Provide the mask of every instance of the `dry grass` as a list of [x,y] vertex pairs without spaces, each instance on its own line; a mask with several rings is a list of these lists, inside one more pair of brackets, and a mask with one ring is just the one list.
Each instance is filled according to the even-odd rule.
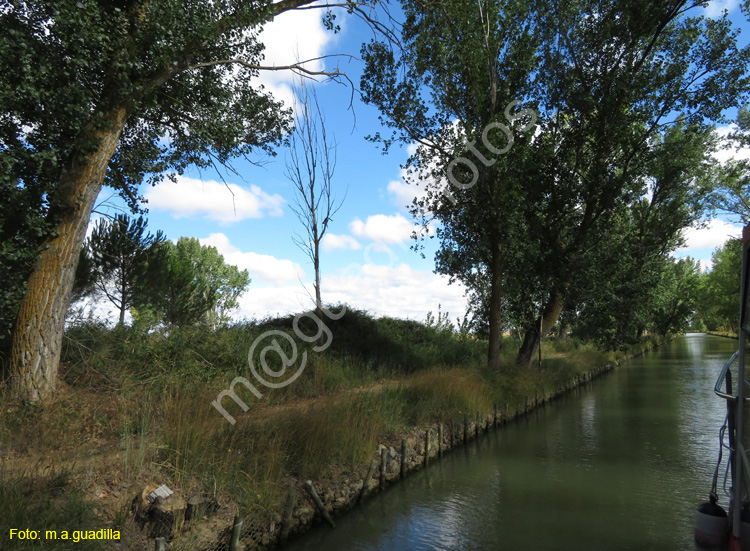
[[[205,362],[211,356],[208,343],[199,351],[187,352],[188,336],[176,343],[152,342],[139,352],[128,339],[112,344],[107,333],[93,333],[85,348],[96,352],[96,356],[85,356],[69,373],[68,382],[82,385],[66,387],[55,401],[41,406],[17,406],[0,400],[0,450],[17,465],[50,456],[69,466],[91,452],[112,457],[108,465],[116,475],[138,484],[157,479],[187,493],[198,490],[214,495],[219,501],[263,517],[279,511],[280,486],[290,477],[320,478],[342,470],[351,470],[367,464],[378,444],[414,427],[491,411],[494,404],[514,410],[527,399],[554,390],[581,373],[622,357],[625,353],[604,354],[587,345],[549,341],[544,344],[542,367],[521,368],[513,363],[515,343],[506,343],[502,370],[488,371],[476,350],[484,345],[439,334],[433,338],[423,328],[389,322],[374,328],[356,315],[350,343],[341,335],[333,340],[340,349],[311,355],[303,377],[284,389],[265,392],[263,400],[248,400],[249,411],[240,415],[239,408],[231,406],[238,423],[230,425],[210,404],[234,376],[242,373],[235,353],[225,350],[227,345],[246,349],[248,333],[226,333],[213,345],[227,358],[222,365]],[[69,484],[60,490],[61,502],[40,501],[42,496],[29,491],[28,481],[17,468],[12,476],[0,477],[0,519],[4,500],[26,515],[55,518],[52,508],[61,505],[87,515],[79,490]],[[450,360],[439,366],[431,355],[430,364],[412,368],[414,359],[427,349],[436,357],[470,358],[462,363]],[[144,358],[124,357],[123,363],[107,367],[107,361],[124,351]],[[142,373],[144,364],[164,368],[164,376]],[[408,337],[418,340],[420,346],[408,349]],[[363,359],[369,354],[379,354],[377,361]],[[100,520],[100,528],[111,520]]]
[[[101,528],[91,503],[84,499],[82,492],[70,483],[68,473],[50,471],[42,475],[5,478],[0,471],[0,548],[7,549],[29,550],[42,548],[41,540],[10,540],[10,529],[21,529],[40,530],[43,535],[45,530],[97,530]],[[89,541],[76,542],[75,549],[93,551],[106,548],[104,541]],[[67,550],[71,548],[71,542],[49,540],[43,542],[44,549]]]
[[452,369],[438,369],[411,377],[394,388],[383,390],[383,400],[390,402],[390,408],[395,414],[392,420],[396,427],[414,426],[445,419],[467,413],[473,414],[479,411],[489,411],[493,404],[491,387],[476,368],[462,369],[454,368]]

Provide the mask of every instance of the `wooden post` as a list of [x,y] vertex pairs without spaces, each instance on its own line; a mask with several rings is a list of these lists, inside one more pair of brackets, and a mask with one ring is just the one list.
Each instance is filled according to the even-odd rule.
[[493,427],[495,430],[498,426],[498,408],[497,404],[493,404]]
[[402,439],[401,444],[401,457],[400,478],[404,478],[406,473],[407,451],[407,443],[406,439]]
[[243,522],[243,517],[238,513],[235,517],[232,529],[229,546],[229,551],[239,551],[239,543]]
[[369,468],[366,476],[363,481],[363,485],[358,498],[358,502],[361,502],[367,490],[368,483],[372,478],[374,474],[377,467],[377,461],[372,461]]
[[441,457],[443,456],[443,425],[441,422],[438,427],[438,456]]
[[165,551],[166,547],[166,542],[164,537],[159,537],[155,539],[155,551]]
[[291,526],[293,511],[296,501],[296,489],[293,485],[289,490],[283,514],[281,528],[279,538],[280,543],[284,543],[287,539]]
[[425,448],[424,465],[427,466],[429,461],[430,439],[430,430],[429,427],[426,431],[425,438]]
[[381,450],[381,454],[380,477],[380,485],[381,489],[385,487],[386,482],[387,466],[387,460],[388,450],[385,446]]
[[335,524],[327,510],[322,502],[319,497],[311,481],[307,480],[304,484],[305,489],[313,500],[316,506],[320,512],[323,517],[328,523],[332,528],[335,528]]

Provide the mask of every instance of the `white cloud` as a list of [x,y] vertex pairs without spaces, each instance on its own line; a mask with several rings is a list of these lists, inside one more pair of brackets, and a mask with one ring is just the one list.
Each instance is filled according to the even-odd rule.
[[[428,311],[436,312],[440,303],[443,312],[450,312],[452,320],[463,315],[466,308],[465,289],[460,283],[448,284],[448,278],[426,270],[418,270],[399,262],[399,256],[388,248],[387,255],[372,254],[365,249],[364,264],[354,264],[344,269],[323,275],[321,285],[324,303],[347,303],[357,308],[366,310],[377,316],[385,315],[423,321]],[[204,245],[214,246],[223,255],[226,262],[248,270],[253,280],[247,291],[238,298],[239,308],[232,313],[235,319],[256,318],[302,312],[313,306],[312,284],[305,280],[305,273],[297,263],[267,255],[240,251],[224,233],[214,233],[199,241]],[[105,304],[97,304],[101,314],[114,321],[116,312]]]
[[[449,190],[450,186],[447,179],[441,175],[436,181],[435,172],[438,160],[434,159],[428,163],[425,169],[412,169],[410,173],[406,168],[401,168],[398,179],[390,181],[387,185],[387,191],[393,198],[393,202],[399,207],[404,208],[412,205],[414,199],[420,200],[426,197],[428,189],[434,191]],[[406,148],[409,158],[418,151],[419,145],[415,142],[411,142]],[[453,126],[457,128],[458,121],[454,121]]]
[[707,3],[709,4],[705,8],[705,16],[711,18],[717,18],[723,15],[724,10],[726,10],[730,13],[736,9],[738,5],[738,0],[716,0]]
[[705,227],[699,228],[694,226],[685,230],[683,234],[685,238],[685,246],[675,251],[681,253],[701,249],[714,249],[724,244],[730,238],[740,236],[742,228],[719,219],[713,219]]
[[408,240],[415,229],[414,225],[402,215],[397,213],[391,216],[381,214],[368,216],[365,222],[356,217],[350,224],[350,230],[355,236],[382,243],[400,243]]
[[[738,150],[734,146],[717,151],[713,156],[716,160],[723,164],[732,159],[737,160],[750,160],[750,148],[742,148]],[[737,125],[732,124],[716,128],[716,132],[724,143],[729,144],[729,140],[727,139],[730,133],[737,132],[738,128]]]
[[[402,318],[424,320],[428,311],[436,312],[440,303],[442,311],[450,313],[452,321],[457,317],[463,317],[466,307],[465,288],[459,284],[448,285],[448,278],[428,271],[416,270],[405,264],[390,266],[367,264],[350,267],[322,277],[321,284],[323,303],[347,303],[357,308],[366,310],[377,316],[385,315]],[[260,318],[270,315],[297,313],[308,309],[313,305],[311,284],[306,283],[305,287],[298,285],[289,285],[278,287],[258,287],[254,285],[240,298],[237,317]]]
[[405,181],[404,176],[405,171],[402,168],[400,180],[391,180],[387,186],[387,190],[393,197],[395,204],[400,207],[410,207],[415,198],[420,199],[425,198],[427,191],[423,185],[410,184]]
[[[324,273],[321,282],[322,296],[324,303],[346,303],[374,314],[423,320],[428,311],[436,312],[440,303],[443,312],[451,312],[452,318],[463,316],[466,307],[465,288],[459,284],[448,285],[448,278],[426,270],[417,270],[399,261],[399,255],[390,250],[387,255],[370,255],[366,249],[363,264],[355,264],[328,274]],[[233,313],[235,318],[255,318],[301,312],[312,307],[314,294],[311,282],[306,280],[304,272],[296,263],[266,255],[240,251],[225,234],[215,233],[201,240],[201,244],[214,246],[224,256],[225,261],[250,271],[253,281],[246,292],[239,299],[239,309]]]
[[354,238],[348,235],[341,235],[326,233],[321,242],[322,250],[329,252],[337,249],[352,250],[358,250],[362,248],[361,244]]
[[438,304],[442,304],[442,312],[450,312],[453,318],[464,314],[466,307],[465,288],[459,284],[448,285],[448,278],[425,270],[416,270],[405,264],[390,266],[367,264],[357,268],[344,270],[324,278],[321,285],[325,302],[345,302],[370,311],[375,314],[423,320],[428,311],[437,312]]
[[[277,16],[265,26],[258,39],[265,45],[263,66],[286,66],[305,60],[317,58],[325,55],[327,47],[338,38],[331,31],[327,31],[322,22],[322,10],[312,10],[288,11]],[[260,71],[259,81],[271,92],[275,99],[283,101],[287,107],[294,105],[294,98],[292,84],[295,77],[290,71]],[[316,60],[303,65],[308,69],[318,71],[325,68],[325,60]]]
[[207,238],[199,240],[201,244],[215,247],[223,256],[226,263],[237,266],[241,269],[247,269],[253,282],[250,287],[265,283],[280,285],[298,281],[306,275],[299,264],[287,259],[279,259],[270,255],[264,255],[251,252],[244,252],[231,244],[227,236],[222,233],[213,233]]
[[245,318],[252,319],[259,319],[268,316],[286,315],[309,310],[313,304],[305,289],[299,285],[290,285],[275,287],[260,287],[253,282],[245,293],[238,298],[238,309],[233,313],[233,317],[237,319]]
[[224,223],[233,223],[249,218],[260,218],[266,215],[279,216],[283,214],[282,206],[285,201],[280,195],[267,193],[257,186],[243,187],[233,183],[226,184],[212,180],[206,181],[177,175],[177,183],[166,180],[149,189],[145,194],[150,209],[171,211],[176,218],[200,215]]
[[[85,321],[89,319],[101,320],[107,323],[111,327],[115,326],[119,321],[120,310],[102,294],[97,295],[87,297],[72,304],[70,310],[79,314],[66,319],[66,324],[75,323],[78,321]],[[129,310],[125,312],[125,323],[132,323],[132,317]]]
[[94,213],[90,217],[87,227],[85,239],[89,239],[93,232],[96,227],[104,217],[98,214]]

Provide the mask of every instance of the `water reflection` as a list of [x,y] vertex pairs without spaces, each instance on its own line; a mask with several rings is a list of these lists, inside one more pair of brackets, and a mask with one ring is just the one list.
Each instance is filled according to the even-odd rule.
[[688,334],[684,337],[684,342],[686,343],[689,355],[693,357],[699,357],[703,355],[703,346],[706,341],[705,337],[706,335],[702,333],[694,333]]
[[494,550],[498,549],[591,550],[692,549],[693,515],[696,506],[707,497],[718,451],[718,430],[724,418],[724,403],[713,395],[712,388],[721,367],[736,346],[735,341],[702,335],[690,335],[618,369],[579,394],[572,395],[530,417],[447,455],[444,460],[392,487],[337,521],[337,530],[321,528],[289,544],[290,550]]

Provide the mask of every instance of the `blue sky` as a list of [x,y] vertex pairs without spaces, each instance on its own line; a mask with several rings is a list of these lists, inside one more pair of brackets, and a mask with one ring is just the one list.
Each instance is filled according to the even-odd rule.
[[[413,221],[404,206],[412,199],[411,188],[403,182],[400,165],[409,157],[406,149],[394,147],[387,156],[364,137],[381,130],[377,110],[360,102],[356,92],[350,109],[351,88],[331,82],[314,85],[330,131],[338,142],[336,171],[333,181],[334,194],[345,201],[330,225],[321,258],[323,302],[345,302],[376,314],[424,320],[428,311],[436,311],[439,303],[454,318],[464,314],[466,303],[462,286],[433,273],[435,245],[428,239],[424,259],[410,249]],[[226,171],[222,175],[232,192],[214,171],[192,171],[179,178],[177,185],[167,180],[153,188],[143,188],[140,192],[148,198],[148,223],[151,231],[162,230],[170,240],[190,236],[217,247],[228,262],[248,270],[253,282],[241,298],[236,318],[257,318],[311,308],[313,269],[304,253],[292,241],[304,229],[289,208],[294,196],[294,186],[283,176],[287,151],[281,148],[275,158],[261,157],[261,168],[241,159],[232,164],[237,174]],[[266,63],[280,65],[324,55],[340,53],[358,55],[362,41],[370,39],[371,31],[359,20],[339,15],[340,34],[324,30],[320,11],[308,10],[283,14],[265,28],[262,36],[266,47]],[[713,250],[740,229],[718,219],[707,228],[687,232],[687,248],[676,252],[677,256],[691,255],[707,264]],[[269,72],[262,75],[260,80],[277,98],[289,103],[293,100],[291,73]],[[362,64],[356,60],[328,58],[324,63],[327,70],[339,66],[357,86]],[[710,15],[726,8],[737,22],[743,22],[736,0],[726,0],[709,4]],[[107,213],[121,204],[107,188],[100,194],[98,211]]]

